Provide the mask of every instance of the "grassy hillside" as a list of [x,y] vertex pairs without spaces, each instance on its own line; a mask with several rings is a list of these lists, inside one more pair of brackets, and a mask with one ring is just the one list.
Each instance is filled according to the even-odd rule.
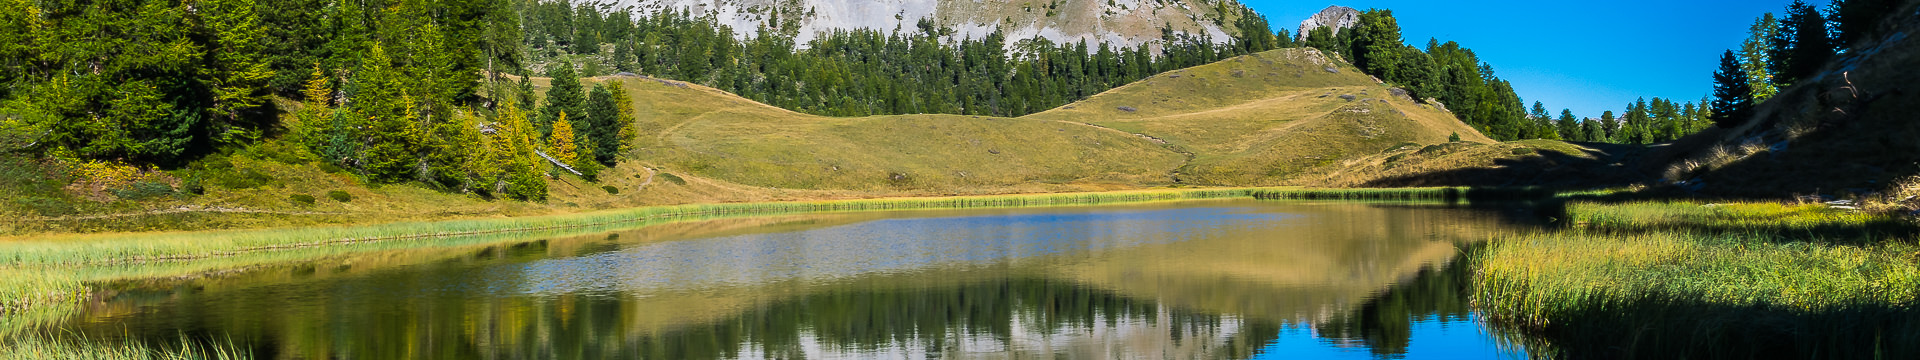
[[1022,118],[1085,123],[1147,137],[1191,158],[1176,171],[1182,183],[1213,185],[1274,185],[1295,183],[1299,175],[1355,157],[1368,155],[1409,143],[1427,145],[1447,142],[1450,135],[1458,133],[1464,141],[1492,141],[1443,110],[1415,102],[1344,63],[1333,61],[1314,49],[1285,49],[1238,57],[1208,65],[1168,72],[1053,110]]
[[1648,166],[1671,182],[1679,182],[1687,190],[1721,196],[1780,198],[1811,193],[1850,197],[1875,192],[1897,193],[1919,190],[1920,154],[1920,124],[1911,112],[1920,106],[1920,90],[1911,85],[1920,82],[1920,73],[1912,70],[1920,60],[1920,21],[1920,1],[1906,1],[1887,19],[1880,37],[1862,40],[1827,64],[1821,71],[1758,105],[1751,120],[1732,129],[1713,129],[1680,141],[1668,151],[1653,154]]
[[[1013,189],[1033,191],[1062,190],[1062,184],[1090,185],[1121,184],[1133,186],[1168,183],[1165,173],[1181,161],[1181,156],[1140,138],[1081,125],[1039,120],[949,115],[912,115],[836,118],[807,115],[772,107],[698,85],[641,78],[625,78],[623,82],[633,92],[641,136],[633,158],[674,171],[757,187],[949,194]],[[593,78],[587,82],[603,82],[610,78]]]
[[1282,185],[1307,171],[1408,143],[1437,145],[1456,133],[1466,140],[1491,141],[1443,111],[1417,103],[1343,64],[1331,61],[1312,49],[1286,49],[1240,57],[1213,64],[1165,73],[1058,109],[1018,118],[941,115],[915,115],[830,118],[790,112],[701,86],[648,78],[591,78],[589,84],[620,79],[635,95],[643,135],[634,158],[659,168],[735,184],[758,187],[947,194],[1152,186],[1179,183],[1211,185]]

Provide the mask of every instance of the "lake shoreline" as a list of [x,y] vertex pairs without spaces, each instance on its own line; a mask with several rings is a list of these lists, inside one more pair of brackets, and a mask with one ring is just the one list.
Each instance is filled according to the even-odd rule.
[[[1462,188],[1347,189],[1258,188],[1194,188],[1075,193],[894,198],[815,201],[764,202],[654,206],[553,215],[310,227],[291,233],[286,228],[71,235],[0,241],[0,276],[0,309],[0,316],[9,316],[82,301],[90,296],[89,283],[183,276],[299,259],[278,258],[246,261],[233,258],[261,258],[264,253],[298,252],[300,260],[368,251],[445,246],[439,239],[515,233],[601,231],[611,228],[642,227],[661,223],[729,217],[762,216],[828,212],[1077,206],[1211,199],[1382,200],[1459,200],[1471,191]],[[96,276],[76,275],[65,267],[138,267],[160,263],[179,270]],[[211,266],[192,266],[209,262],[223,263]]]

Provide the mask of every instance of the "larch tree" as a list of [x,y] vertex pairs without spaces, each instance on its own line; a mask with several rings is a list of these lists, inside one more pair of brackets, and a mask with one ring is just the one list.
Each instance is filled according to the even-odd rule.
[[573,127],[567,113],[561,112],[552,127],[551,135],[547,139],[548,155],[571,166],[576,166],[580,164],[580,147]]
[[1749,91],[1755,102],[1761,102],[1774,96],[1778,91],[1772,78],[1771,57],[1775,52],[1773,38],[1778,36],[1780,24],[1772,13],[1767,13],[1753,23],[1749,29],[1749,37],[1743,41],[1741,49],[1738,53],[1741,70],[1747,75]]

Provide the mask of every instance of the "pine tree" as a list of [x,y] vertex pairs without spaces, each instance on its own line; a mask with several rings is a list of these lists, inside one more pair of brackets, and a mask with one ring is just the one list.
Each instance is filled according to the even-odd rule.
[[584,129],[582,129],[582,149],[588,149],[597,156],[594,160],[607,166],[615,165],[619,149],[622,142],[621,135],[626,124],[623,120],[627,118],[622,112],[612,93],[604,83],[592,89],[585,107],[587,115]]
[[1623,115],[1622,133],[1623,131],[1622,143],[1631,144],[1644,144],[1651,143],[1649,131],[1651,119],[1651,111],[1645,98],[1638,98],[1635,103],[1630,103],[1628,109]]
[[564,61],[549,69],[548,76],[552,79],[550,83],[551,88],[546,93],[546,104],[541,109],[541,119],[535,123],[542,137],[551,136],[552,128],[561,113],[582,114],[581,107],[584,101],[583,89],[575,73],[572,64]]
[[1542,102],[1536,101],[1533,105],[1528,115],[1530,122],[1528,132],[1529,138],[1562,140],[1553,119],[1549,114]]
[[1818,10],[1801,0],[1795,0],[1787,9],[1783,23],[1773,39],[1773,51],[1770,55],[1774,84],[1779,87],[1792,85],[1807,77],[1812,76],[1833,54],[1833,45],[1826,26],[1826,20]]
[[1570,109],[1564,109],[1555,124],[1561,139],[1565,140],[1584,141],[1584,133],[1580,128],[1579,119],[1572,113]]
[[249,118],[249,112],[266,104],[271,97],[267,87],[274,73],[263,60],[260,53],[265,36],[252,0],[207,0],[199,3],[207,35],[213,39],[205,66],[212,104],[207,108],[218,142],[232,145],[259,135],[249,133],[264,126],[260,123],[242,123],[257,121]]
[[1753,93],[1748,85],[1747,72],[1743,70],[1732,52],[1728,51],[1722,55],[1720,67],[1714,74],[1714,99],[1710,106],[1714,124],[1721,128],[1732,128],[1740,125],[1746,121],[1753,103]]
[[1897,12],[1899,5],[1898,0],[1837,0],[1831,3],[1831,19],[1835,26],[1834,46],[1843,48],[1874,35],[1880,22],[1889,15]]
[[1772,39],[1778,36],[1780,24],[1771,12],[1756,19],[1749,29],[1749,36],[1743,43],[1739,53],[1741,70],[1747,75],[1749,91],[1756,104],[1774,96],[1778,90],[1774,85],[1770,68],[1771,58],[1775,51]]
[[1615,143],[1624,143],[1622,138],[1620,121],[1616,118],[1613,111],[1608,110],[1603,112],[1599,125],[1603,132],[1603,136],[1595,141]]
[[1603,125],[1596,119],[1588,118],[1582,120],[1580,125],[1582,136],[1578,141],[1599,142],[1604,142],[1608,141],[1606,132]]

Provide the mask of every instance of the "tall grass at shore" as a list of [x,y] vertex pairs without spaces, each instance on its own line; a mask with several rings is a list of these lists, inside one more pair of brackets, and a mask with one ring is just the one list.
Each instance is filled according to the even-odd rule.
[[1568,215],[1573,224],[1582,229],[1611,232],[1687,231],[1726,231],[1763,232],[1782,237],[1839,239],[1897,235],[1915,228],[1907,221],[1889,214],[1836,209],[1820,204],[1799,204],[1755,202],[1717,203],[1644,201],[1612,204],[1577,202],[1567,204]]
[[1799,205],[1755,203],[1719,204],[1679,203],[1571,204],[1568,212],[1577,225],[1562,231],[1496,239],[1470,260],[1477,265],[1472,301],[1495,324],[1536,335],[1539,350],[1576,357],[1749,358],[1920,357],[1920,319],[1915,300],[1920,298],[1920,248],[1911,237],[1889,237],[1877,229],[1898,229],[1899,220],[1878,215]]
[[252,354],[237,347],[229,341],[212,340],[206,343],[198,343],[182,336],[181,341],[173,346],[159,346],[137,341],[109,341],[82,337],[70,338],[41,334],[29,334],[0,341],[0,360],[200,360],[252,359]]

